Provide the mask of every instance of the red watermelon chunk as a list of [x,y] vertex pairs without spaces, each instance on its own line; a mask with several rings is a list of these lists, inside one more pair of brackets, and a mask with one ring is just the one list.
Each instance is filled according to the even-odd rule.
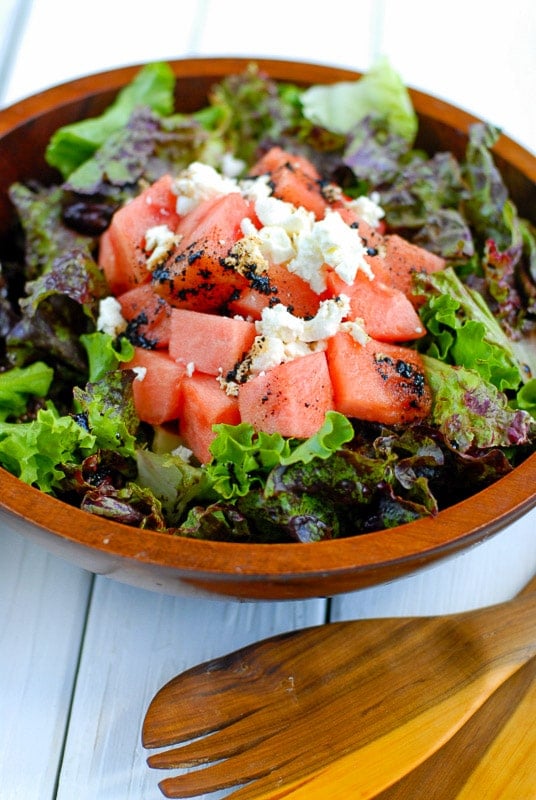
[[250,349],[256,334],[254,323],[243,320],[179,308],[174,308],[171,312],[171,327],[169,349],[171,358],[184,366],[194,364],[195,370],[215,376],[221,373],[225,377],[236,365]]
[[186,446],[190,449],[201,463],[207,463],[211,460],[210,445],[215,436],[212,426],[221,423],[234,425],[240,422],[237,397],[229,396],[223,391],[215,377],[206,374],[194,373],[193,375],[185,377],[182,386],[182,411],[179,427],[180,434]]
[[333,408],[333,398],[331,382],[324,351],[319,351],[273,367],[264,373],[260,373],[239,387],[238,404],[242,421],[249,423],[256,429],[269,433],[277,432],[286,437],[307,438],[317,432],[323,423],[327,411]]
[[413,305],[403,292],[392,286],[387,285],[377,278],[371,279],[361,271],[357,273],[353,284],[347,285],[335,272],[330,271],[327,276],[328,289],[334,297],[344,294],[349,297],[351,310],[350,319],[363,319],[364,329],[371,337],[383,341],[410,341],[424,336],[425,330]]
[[402,346],[370,339],[362,346],[347,333],[341,332],[328,340],[327,351],[327,360],[333,387],[335,409],[344,415],[368,421],[389,424],[406,424],[424,417],[429,413],[431,405],[431,393],[424,376],[424,368],[419,353]]
[[183,218],[177,226],[176,233],[182,238],[170,258],[161,266],[154,270],[152,280],[155,291],[173,306],[207,312],[220,311],[234,294],[247,286],[247,278],[238,273],[228,258],[232,247],[242,235],[241,223],[244,218],[254,219],[253,206],[238,193],[233,192],[203,202]]
[[153,290],[151,284],[142,284],[120,295],[117,299],[121,306],[123,318],[129,323],[128,332],[128,338],[133,344],[150,349],[163,349],[169,345],[170,333],[170,323],[171,307],[159,296]]
[[132,386],[136,411],[141,420],[153,425],[157,425],[177,419],[181,412],[181,385],[185,371],[184,367],[174,362],[166,352],[136,347],[134,358],[129,362],[124,364],[125,368],[143,368],[144,373],[134,380]]
[[99,257],[99,263],[105,274],[111,290],[116,295],[150,280],[151,275],[147,267],[147,254],[145,250],[145,236],[147,229],[164,224],[173,231],[178,223],[179,217],[176,211],[177,196],[172,191],[172,179],[170,175],[164,175],[150,186],[115,212],[108,230],[101,238]]

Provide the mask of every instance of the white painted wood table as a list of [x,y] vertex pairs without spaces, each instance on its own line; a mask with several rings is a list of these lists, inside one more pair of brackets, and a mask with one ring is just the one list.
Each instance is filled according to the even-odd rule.
[[[86,572],[44,551],[5,526],[0,531],[0,800],[158,800],[157,774],[147,768],[140,740],[141,723],[149,701],[162,684],[185,668],[276,632],[337,619],[390,615],[443,613],[506,599],[516,593],[536,570],[536,510],[490,540],[412,576],[333,599],[275,603],[248,603],[166,596],[131,587]],[[80,6],[63,0],[0,0],[0,105],[6,105],[47,86],[89,72],[124,64],[191,55],[258,55],[316,61],[365,70],[379,53],[386,54],[408,84],[441,97],[494,122],[529,150],[536,150],[535,80],[536,76],[536,17],[532,0],[511,0],[507,8],[486,2],[452,2],[335,0],[313,12],[311,3],[274,0],[269,4],[231,0],[152,1],[149,5],[98,0]]]

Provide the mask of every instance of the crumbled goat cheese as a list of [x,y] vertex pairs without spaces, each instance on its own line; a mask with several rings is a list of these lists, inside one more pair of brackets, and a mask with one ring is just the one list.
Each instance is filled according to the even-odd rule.
[[193,362],[189,362],[186,366],[186,374],[189,378],[190,377],[192,376],[195,370],[195,363]]
[[311,230],[315,220],[313,212],[309,211],[302,207],[297,207],[290,203],[271,196],[259,197],[255,202],[255,211],[258,218],[263,226],[272,226],[276,225],[282,227],[290,236],[299,234]]
[[174,179],[172,189],[177,196],[176,209],[179,215],[187,214],[203,201],[235,192],[240,192],[240,188],[233,178],[222,175],[214,167],[198,162],[193,162]]
[[145,234],[145,251],[150,254],[146,264],[148,270],[152,271],[169,257],[180,241],[181,236],[176,234],[166,225],[157,225],[148,229]]
[[294,315],[282,304],[276,304],[275,306],[264,308],[262,312],[261,319],[255,323],[257,333],[268,339],[272,338],[277,339],[284,343],[287,343],[299,340],[303,332],[305,320],[302,318]]
[[[255,338],[253,345],[245,359],[245,364],[246,374],[257,374],[268,371],[272,368],[290,359],[287,356],[283,340],[274,336],[267,336],[260,335]],[[240,373],[239,377],[244,377]]]
[[327,209],[324,219],[316,222],[313,228],[313,235],[323,255],[325,263],[332,267],[342,280],[350,286],[353,282],[358,269],[362,271],[372,280],[374,276],[371,269],[365,258],[367,253],[366,248],[357,230],[347,225],[337,212]]
[[330,338],[336,334],[340,328],[342,321],[350,312],[350,299],[345,295],[340,295],[339,298],[322,301],[316,314],[313,318],[304,320],[303,330],[300,338],[304,341],[311,343]]
[[230,152],[225,152],[222,157],[221,162],[221,169],[224,176],[231,178],[235,178],[241,174],[246,168],[246,164],[243,160],[236,157]]
[[178,446],[171,451],[171,455],[179,458],[186,463],[189,463],[194,452],[182,444]]
[[311,319],[305,319],[292,315],[282,303],[263,310],[261,319],[255,323],[257,334],[252,347],[240,366],[236,376],[238,380],[246,380],[250,376],[267,371],[278,365],[326,348],[326,340],[333,336],[340,330],[346,329],[362,342],[366,340],[366,335],[358,320],[351,324],[351,328],[343,321],[350,311],[350,299],[344,295],[335,299],[328,299],[320,303],[318,313]]
[[258,230],[249,218],[244,218],[241,223],[241,227],[244,237],[254,238],[264,259],[274,264],[282,264],[290,260],[293,256],[295,251],[290,238],[286,231],[282,227],[276,226],[266,226]]
[[97,330],[108,334],[115,337],[127,329],[127,321],[123,318],[121,305],[115,297],[109,296],[100,300],[99,307],[99,312],[97,322]]
[[355,211],[358,217],[374,228],[378,227],[380,220],[386,215],[383,209],[379,204],[379,193],[373,192],[370,197],[366,196],[361,196],[346,203],[347,206]]
[[255,323],[257,333],[267,338],[277,338],[286,344],[300,341],[308,344],[317,342],[331,337],[337,333],[341,323],[350,311],[350,302],[348,296],[342,295],[337,298],[324,300],[320,304],[316,315],[310,319],[305,319],[291,314],[284,305],[280,304],[263,309],[261,319]]
[[312,231],[303,231],[293,238],[293,243],[295,250],[295,255],[287,264],[287,269],[291,272],[297,275],[307,282],[314,292],[321,294],[326,288],[326,279],[327,267],[322,250]]
[[342,322],[340,326],[340,331],[348,333],[355,341],[364,346],[369,338],[370,338],[364,327],[364,321],[356,318],[355,320]]
[[262,198],[270,196],[272,192],[269,175],[262,175],[260,176],[243,178],[240,182],[240,187],[243,197],[248,200],[254,202]]
[[[318,295],[326,289],[326,271],[329,266],[349,285],[353,283],[358,270],[362,271],[372,280],[374,276],[366,258],[367,252],[366,247],[357,230],[347,225],[336,211],[327,209],[323,220],[315,220],[313,213],[271,196],[262,196],[255,201],[255,212],[263,227],[255,233],[261,240],[264,256],[275,263],[286,263],[288,269],[306,281]],[[243,231],[250,231],[251,226],[243,223]]]
[[145,367],[140,366],[136,367],[133,367],[132,370],[135,374],[135,380],[142,381],[144,380],[147,373],[147,368]]

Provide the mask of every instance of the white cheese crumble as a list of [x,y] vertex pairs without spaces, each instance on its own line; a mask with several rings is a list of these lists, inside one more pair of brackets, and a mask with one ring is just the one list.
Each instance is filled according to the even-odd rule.
[[100,300],[99,305],[99,312],[96,325],[98,330],[115,337],[127,329],[127,321],[123,318],[121,305],[115,297],[109,296]]
[[272,191],[269,175],[262,175],[260,176],[243,178],[240,183],[241,192],[244,198],[250,201],[255,201],[271,195]]
[[282,264],[290,260],[294,255],[295,251],[291,240],[284,228],[277,226],[265,226],[258,230],[249,218],[243,218],[241,225],[241,229],[245,238],[255,241],[263,258],[275,264]]
[[171,190],[177,195],[176,210],[180,216],[184,215],[196,208],[202,201],[235,192],[240,192],[240,187],[234,178],[228,177],[219,173],[214,167],[198,162],[193,162],[174,179]]
[[363,271],[370,279],[374,278],[373,272],[365,259],[366,248],[357,230],[347,225],[336,211],[328,209],[323,219],[315,223],[313,229],[313,235],[323,255],[325,262],[349,285],[353,283],[358,270]]
[[345,321],[341,323],[339,330],[347,333],[357,342],[361,345],[364,346],[370,337],[366,332],[364,325],[364,321],[357,318],[351,321]]
[[361,343],[366,342],[367,336],[360,321],[344,322],[350,311],[350,302],[348,296],[342,295],[335,299],[328,299],[321,302],[317,314],[312,319],[305,319],[292,315],[284,305],[280,304],[263,309],[261,320],[255,322],[257,334],[252,347],[242,363],[237,376],[239,380],[267,371],[278,365],[326,348],[326,341],[341,330],[345,330]]
[[348,207],[354,210],[357,216],[372,227],[377,228],[381,220],[386,215],[383,209],[379,204],[380,198],[378,192],[374,192],[369,196],[361,196],[346,203]]
[[136,367],[133,367],[132,370],[135,374],[135,380],[142,381],[144,380],[147,373],[147,368],[145,367],[140,366]]
[[308,283],[318,295],[326,289],[326,273],[329,266],[350,286],[353,282],[358,270],[362,271],[372,280],[374,275],[366,259],[367,249],[357,230],[346,224],[338,213],[328,208],[323,219],[317,221],[311,212],[271,196],[260,196],[255,203],[255,212],[263,227],[255,231],[252,223],[243,221],[242,230],[245,235],[254,235],[259,238],[264,256],[275,264],[285,263],[289,271],[296,274]]
[[337,333],[343,320],[347,317],[351,310],[349,298],[345,295],[341,294],[338,298],[322,301],[316,314],[313,318],[304,320],[303,326],[303,330],[300,337],[303,341],[310,343],[330,338]]
[[290,236],[299,234],[311,230],[315,220],[313,212],[309,211],[302,207],[297,207],[290,203],[271,196],[261,196],[255,200],[255,211],[258,218],[263,226],[281,226]]
[[179,445],[171,451],[171,455],[179,458],[186,463],[189,463],[193,454],[192,450],[183,445]]
[[149,255],[146,265],[148,270],[153,271],[157,266],[168,258],[180,241],[181,236],[176,234],[166,225],[157,225],[148,229],[145,234],[145,250]]
[[221,164],[221,169],[224,176],[231,178],[236,178],[245,170],[247,165],[243,160],[236,157],[230,152],[226,152],[222,155]]

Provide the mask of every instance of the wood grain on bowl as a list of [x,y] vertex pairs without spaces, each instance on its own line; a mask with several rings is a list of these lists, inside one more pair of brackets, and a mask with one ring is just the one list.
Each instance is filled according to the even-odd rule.
[[[174,594],[195,593],[250,599],[285,599],[335,595],[396,578],[470,546],[498,532],[536,505],[536,453],[506,476],[474,497],[439,513],[436,518],[424,519],[389,530],[311,544],[238,544],[194,540],[128,527],[71,507],[24,484],[0,469],[0,520],[5,516],[13,527],[55,553],[87,569],[133,585]],[[15,219],[6,192],[12,182],[38,177],[45,180],[57,177],[44,163],[43,152],[52,133],[63,124],[100,113],[123,85],[130,81],[138,69],[137,65],[79,79],[35,95],[0,112],[0,238],[7,236]],[[410,92],[420,119],[419,143],[432,151],[451,150],[459,155],[464,151],[469,126],[476,120],[470,114],[420,92]],[[250,59],[188,59],[171,62],[177,79],[177,103],[179,110],[190,111],[202,106],[211,85],[221,77],[243,70]],[[528,215],[536,205],[536,160],[508,137],[501,137],[493,150],[519,212]],[[355,79],[358,74],[347,70],[280,60],[254,60],[274,78],[305,84]]]

